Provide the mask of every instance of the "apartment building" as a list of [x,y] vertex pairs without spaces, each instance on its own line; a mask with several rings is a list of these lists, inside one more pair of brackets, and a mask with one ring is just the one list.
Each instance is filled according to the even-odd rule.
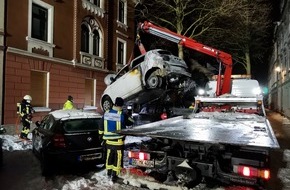
[[281,17],[279,21],[275,22],[274,43],[273,51],[270,62],[268,83],[269,93],[268,101],[271,109],[275,110],[280,112],[289,118],[290,118],[290,2],[285,0],[281,0],[280,9]]
[[[100,110],[99,102],[102,93],[105,88],[104,78],[107,74],[116,72],[129,60],[134,47],[134,7],[128,0],[18,0],[4,1],[7,3],[5,12],[6,22],[6,31],[5,35],[6,41],[6,48],[4,64],[2,120],[2,124],[15,124],[17,121],[16,104],[21,101],[24,95],[28,94],[32,96],[32,104],[36,111],[33,120],[35,121],[51,110],[62,109],[63,104],[66,100],[68,95],[73,96],[75,105],[78,109],[82,109],[86,107],[96,107]],[[2,29],[1,14],[0,17],[0,38],[3,34]],[[1,52],[0,54],[0,65],[1,63]]]

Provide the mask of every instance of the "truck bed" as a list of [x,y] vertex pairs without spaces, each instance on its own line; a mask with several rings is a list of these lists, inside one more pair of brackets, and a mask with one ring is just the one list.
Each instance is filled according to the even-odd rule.
[[145,136],[155,138],[165,138],[203,143],[218,144],[225,144],[260,147],[271,148],[279,148],[279,145],[269,122],[265,117],[254,114],[234,113],[218,113],[214,112],[212,113],[203,113],[193,114],[186,116],[180,116],[139,126],[129,129],[119,131],[120,134],[134,136]]

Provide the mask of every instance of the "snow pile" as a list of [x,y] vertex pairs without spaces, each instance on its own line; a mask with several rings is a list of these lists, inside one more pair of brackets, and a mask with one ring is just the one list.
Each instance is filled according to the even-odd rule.
[[[19,150],[23,150],[32,149],[32,143],[28,141],[22,140],[20,139],[18,135],[1,135],[1,137],[3,140],[3,147],[2,145],[3,150],[12,151]],[[31,138],[31,134],[27,137]]]

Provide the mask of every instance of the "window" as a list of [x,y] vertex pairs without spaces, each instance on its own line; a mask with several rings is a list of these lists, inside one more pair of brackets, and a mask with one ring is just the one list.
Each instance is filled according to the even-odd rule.
[[123,23],[124,23],[124,21],[125,17],[124,19],[125,13],[125,3],[121,0],[119,0],[119,9],[118,20]]
[[100,39],[98,31],[94,30],[93,35],[94,33],[93,38],[93,54],[99,56],[99,51]]
[[29,0],[28,13],[28,35],[26,38],[27,42],[27,50],[30,52],[39,53],[51,57],[53,57],[53,48],[54,50],[55,46],[53,43],[53,37],[54,15],[54,7],[40,0]]
[[64,122],[64,129],[67,133],[68,132],[85,131],[98,130],[98,126],[99,126],[100,119],[96,118],[90,118],[92,119],[84,118],[84,119],[72,120],[68,120]]
[[34,38],[44,41],[47,41],[47,33],[48,25],[47,21],[48,17],[48,10],[34,3],[32,5],[32,30],[31,37]]
[[99,7],[100,7],[100,1],[102,0],[93,0],[93,4],[94,4]]
[[127,0],[119,0],[118,3],[118,10],[117,27],[118,27],[122,28],[126,30],[128,29],[127,22]]
[[88,28],[84,25],[82,25],[81,30],[81,51],[84,52],[89,53],[89,32]]
[[95,96],[96,96],[95,92],[96,80],[94,79],[85,79],[85,106],[95,106],[96,102],[95,101]]
[[48,107],[48,89],[49,73],[37,71],[31,71],[31,82],[30,80],[31,86],[31,91],[30,93],[33,99],[33,106],[36,107]]
[[90,17],[86,17],[83,21],[81,27],[81,52],[83,52],[94,55],[100,57],[102,57],[102,33],[100,28],[97,22],[94,18]]
[[118,39],[117,42],[117,64],[120,64],[125,65],[126,59],[126,42],[120,39]]

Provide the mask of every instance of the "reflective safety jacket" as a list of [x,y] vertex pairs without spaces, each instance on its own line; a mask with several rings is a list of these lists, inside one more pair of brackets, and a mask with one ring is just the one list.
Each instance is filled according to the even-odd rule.
[[31,116],[32,113],[34,113],[34,109],[32,108],[31,104],[26,101],[27,100],[22,100],[21,105],[20,103],[20,108],[19,108],[20,110],[18,111],[20,116],[22,117],[26,116],[26,118],[29,114]]
[[103,139],[106,140],[113,140],[122,139],[124,136],[114,132],[126,128],[125,116],[120,107],[112,106],[114,107],[110,110],[105,112],[102,121],[104,122],[100,124],[99,133],[101,135],[103,135]]
[[63,111],[64,110],[74,109],[74,105],[72,101],[68,100],[64,103],[63,107]]

